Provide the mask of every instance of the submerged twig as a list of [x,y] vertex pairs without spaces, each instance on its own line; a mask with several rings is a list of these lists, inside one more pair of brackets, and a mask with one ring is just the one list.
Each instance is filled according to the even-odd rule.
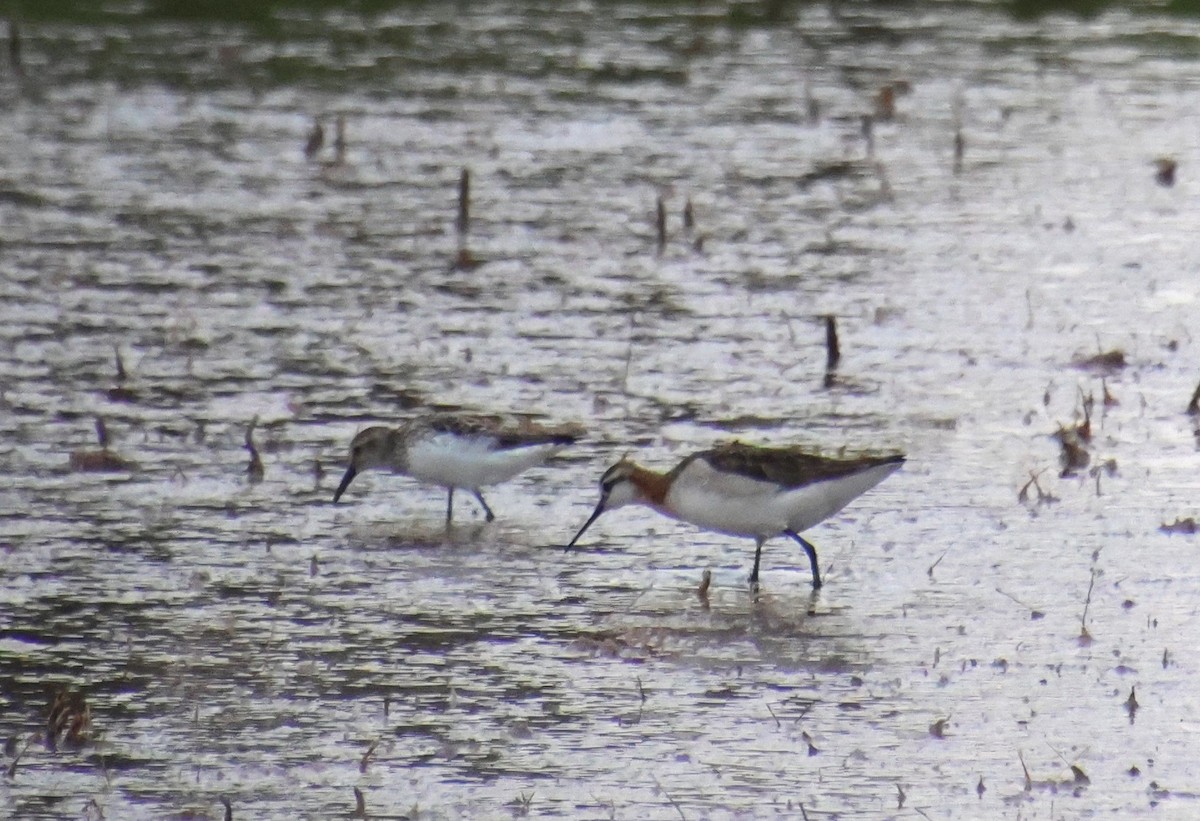
[[1085,599],[1083,611],[1081,618],[1081,633],[1079,638],[1080,644],[1091,644],[1092,638],[1086,627],[1088,611],[1090,607],[1091,598],[1096,577],[1096,573],[1095,568],[1092,568],[1089,586]]
[[8,21],[9,45],[8,53],[10,66],[18,77],[23,76],[22,51],[22,43],[19,28],[15,17],[10,17]]
[[656,777],[652,776],[655,783],[671,805],[672,805],[683,821],[686,821],[686,816],[678,803],[670,794]]
[[253,434],[258,421],[257,414],[252,420],[248,427],[245,437],[245,448],[249,451],[250,457],[250,461],[247,470],[248,479],[251,484],[257,484],[263,480],[265,472],[263,464],[258,451],[253,442]]
[[661,195],[657,197],[656,206],[656,221],[657,243],[658,254],[663,255],[667,241],[666,213],[665,202]]
[[129,376],[119,348],[115,343],[113,349],[116,373],[116,385],[107,392],[108,400],[116,402],[134,402],[137,397],[134,391],[124,385]]
[[830,380],[840,361],[841,355],[835,315],[830,314],[824,316],[825,321],[827,358],[826,365],[826,381]]
[[1200,415],[1200,384],[1198,384],[1194,392],[1186,409],[1187,414],[1192,415]]
[[712,577],[712,573],[710,569],[705,569],[702,575],[702,579],[697,590],[697,596],[700,601],[702,606],[707,609],[709,606],[709,599],[708,595],[711,584]]
[[1136,713],[1139,708],[1139,704],[1136,698],[1134,684],[1131,688],[1129,696],[1124,704],[1129,716],[1129,719],[1131,726],[1134,722]]
[[778,717],[769,702],[765,702],[765,705],[772,718],[776,721],[777,728],[781,729],[782,725]]
[[113,348],[115,361],[116,375],[118,382],[123,382],[127,377],[127,373],[119,348],[114,344]]
[[377,739],[371,743],[366,751],[361,758],[360,763],[360,773],[366,773],[369,762],[379,744],[379,739]]
[[[36,735],[30,735],[19,751],[14,751],[13,756],[13,760],[9,766],[5,769],[5,776],[11,779],[15,777],[19,762],[36,738]],[[11,740],[15,742],[15,737]]]
[[947,554],[949,549],[948,547],[938,558],[927,570],[927,574],[931,579],[933,576],[933,571],[944,558]]
[[460,175],[458,199],[458,214],[456,222],[456,227],[459,234],[465,234],[469,231],[470,213],[470,169],[464,168]]
[[1031,487],[1036,491],[1037,497],[1036,502],[1038,505],[1049,504],[1059,501],[1059,498],[1050,493],[1046,492],[1042,489],[1038,480],[1044,469],[1039,471],[1030,471],[1030,479],[1021,489],[1018,494],[1018,502],[1023,504],[1028,501],[1028,492]]
[[335,151],[335,164],[340,165],[344,164],[347,149],[346,130],[346,121],[344,115],[339,114],[336,119],[334,147]]

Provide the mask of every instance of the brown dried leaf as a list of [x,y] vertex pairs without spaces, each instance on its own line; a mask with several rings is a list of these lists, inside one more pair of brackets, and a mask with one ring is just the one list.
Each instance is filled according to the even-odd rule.
[[1176,521],[1169,524],[1165,523],[1158,528],[1162,533],[1172,534],[1176,533],[1189,535],[1196,534],[1198,527],[1195,518],[1189,517],[1185,519],[1177,517]]

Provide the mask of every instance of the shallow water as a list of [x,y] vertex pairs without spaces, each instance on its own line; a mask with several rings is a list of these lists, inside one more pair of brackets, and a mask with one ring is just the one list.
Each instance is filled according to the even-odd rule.
[[[987,4],[789,9],[774,22],[722,4],[577,4],[551,12],[481,2],[355,14],[279,6],[262,25],[106,15],[88,23],[34,18],[22,23],[22,76],[5,64],[0,123],[0,376],[0,731],[21,758],[0,785],[0,814],[23,818],[221,818],[226,796],[236,818],[346,818],[360,789],[371,817],[810,817],[1194,817],[1198,810],[1196,538],[1158,529],[1198,513],[1197,423],[1183,412],[1195,384],[1200,257],[1194,239],[1199,22],[1123,12],[1016,22]],[[804,554],[782,539],[767,544],[759,596],[745,587],[753,546],[630,509],[603,516],[572,554],[559,549],[593,509],[600,472],[624,451],[663,469],[694,449],[729,439],[907,452],[906,468],[808,536],[819,548],[828,584],[814,597]],[[467,497],[447,532],[443,492],[379,473],[358,478],[340,505],[330,503],[354,431],[435,408],[524,411],[588,425],[588,439],[552,464],[487,493],[500,519],[489,526]],[[47,704],[58,687],[85,695],[92,725],[82,746],[44,744]],[[1084,394],[1096,397],[1090,466],[1061,479],[1056,428],[1078,423]],[[71,452],[96,449],[95,414],[130,468],[104,474],[69,470]],[[880,86],[904,81],[894,120],[875,122],[871,157],[860,127]],[[843,355],[834,386],[824,388],[824,313],[838,316]],[[461,169],[471,169],[472,213],[465,241],[454,230]],[[266,478],[251,485],[243,441],[252,417]],[[314,115],[324,119],[327,147],[311,161],[301,151]],[[1116,348],[1128,364],[1103,373],[1073,363]],[[658,253],[653,216],[658,195],[668,208],[669,242]],[[1153,160],[1179,159],[1176,185],[1155,185]],[[1032,470],[1053,501],[1017,500]],[[344,162],[331,149],[335,115],[347,121]],[[706,567],[715,575],[707,606],[694,593]],[[953,170],[956,120],[966,142],[961,171]],[[680,215],[690,198],[698,224],[685,236]],[[454,266],[462,241],[480,266]]]

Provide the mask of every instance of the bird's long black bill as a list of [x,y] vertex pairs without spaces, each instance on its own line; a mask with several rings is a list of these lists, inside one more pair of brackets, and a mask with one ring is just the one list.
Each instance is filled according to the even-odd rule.
[[356,468],[352,465],[347,469],[333,497],[333,502],[336,503],[351,483],[357,474]]
[[593,512],[571,541],[566,545],[564,549],[569,550],[575,545],[585,532],[593,523],[605,510],[605,499],[602,498]]

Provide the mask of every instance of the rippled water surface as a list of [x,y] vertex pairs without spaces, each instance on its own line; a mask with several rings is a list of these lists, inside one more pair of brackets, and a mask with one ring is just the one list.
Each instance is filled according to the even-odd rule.
[[[990,4],[760,6],[711,3],[516,4],[479,2],[341,11],[279,4],[250,21],[181,20],[115,6],[81,21],[29,13],[0,83],[0,734],[6,739],[0,815],[17,818],[222,818],[292,819],[349,817],[358,789],[370,817],[1194,818],[1200,812],[1197,537],[1160,526],[1200,515],[1197,421],[1184,412],[1197,380],[1200,22],[1148,13],[1014,20]],[[745,585],[754,546],[629,508],[601,518],[574,553],[560,550],[594,506],[599,474],[625,451],[654,468],[727,439],[908,453],[906,468],[808,536],[819,547],[828,584],[813,596],[805,555],[783,539],[767,543],[759,595]],[[443,492],[383,473],[363,476],[333,505],[350,438],[363,426],[453,409],[526,412],[588,427],[586,440],[548,465],[489,492],[494,524],[466,497],[446,530]],[[1081,425],[1091,396],[1089,462],[1064,478],[1056,430]],[[72,694],[79,739],[47,744],[48,711],[56,693]],[[837,316],[843,360],[826,388],[824,313]],[[250,483],[245,436],[253,418],[265,480]],[[455,230],[462,170],[472,182],[469,231]],[[1174,186],[1156,184],[1156,158],[1179,162]],[[317,117],[326,143],[311,159],[302,150]],[[668,241],[658,248],[654,210],[663,199]],[[695,594],[705,568],[714,574],[707,603]],[[95,418],[104,418],[110,452],[100,453]],[[343,157],[333,147],[338,116],[346,123]],[[892,119],[879,96],[896,89]]]

